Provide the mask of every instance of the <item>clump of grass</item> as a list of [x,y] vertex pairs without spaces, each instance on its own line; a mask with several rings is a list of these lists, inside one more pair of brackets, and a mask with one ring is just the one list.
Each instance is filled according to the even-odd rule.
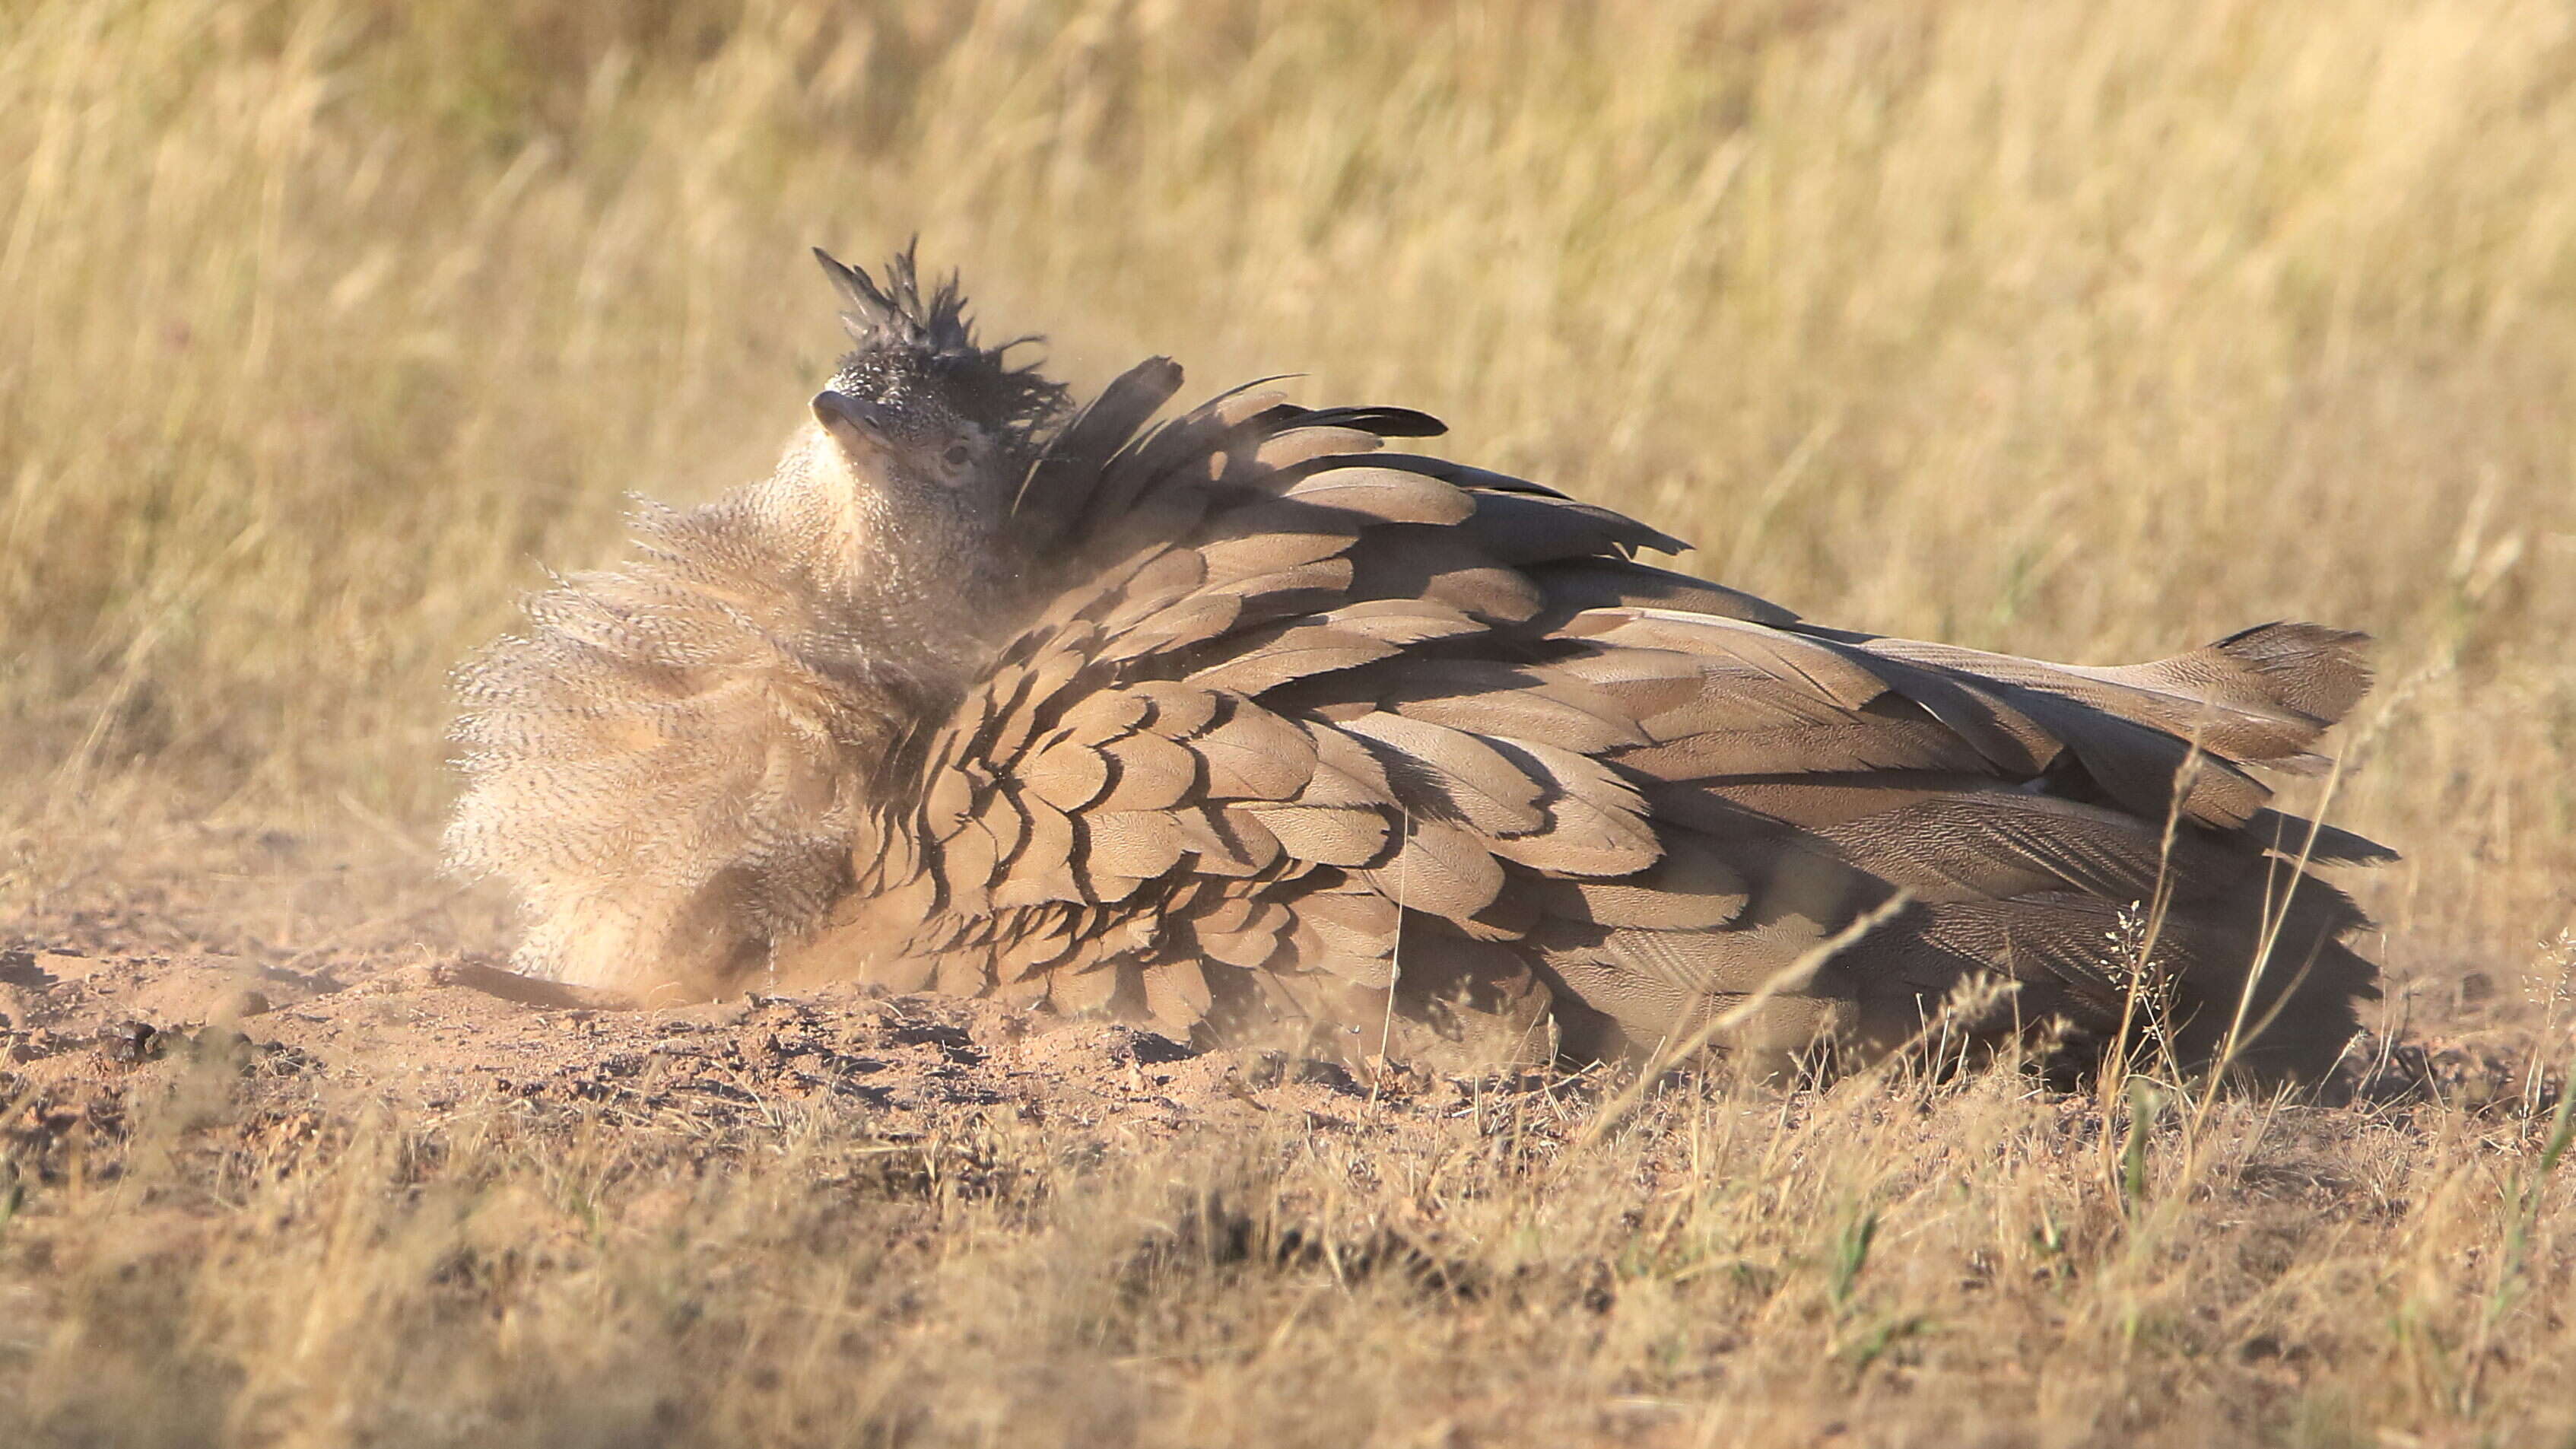
[[1941,1076],[1892,1066],[1794,1094],[1668,1091],[1581,1151],[1501,1109],[1442,1119],[1387,1101],[1341,1130],[1279,1113],[1251,1132],[1132,1152],[1070,1127],[971,1113],[888,1140],[868,1116],[787,1110],[770,1127],[606,1126],[575,1113],[502,1107],[440,1121],[171,1111],[139,1089],[129,1137],[100,1139],[85,1175],[34,1179],[0,1243],[11,1312],[0,1335],[0,1429],[12,1442],[845,1443],[1567,1442],[1593,1439],[1918,1442],[1984,1433],[2060,1442],[2345,1442],[2372,1430],[2548,1443],[2576,1426],[2554,1384],[2576,1361],[2576,1340],[2551,1308],[2576,1281],[2561,1109],[2545,1140],[2508,1146],[2436,1111],[2381,1116],[2229,1098],[2196,1125],[2169,1111],[2144,1127],[2149,1152],[2200,1159],[2196,1181],[2155,1180],[2143,1217],[2094,1177],[2094,1117],[2003,1066]]

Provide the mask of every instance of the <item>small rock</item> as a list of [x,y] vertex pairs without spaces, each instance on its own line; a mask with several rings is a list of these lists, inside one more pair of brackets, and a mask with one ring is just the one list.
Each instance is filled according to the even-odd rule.
[[122,1064],[140,1063],[153,1055],[159,1035],[158,1029],[146,1022],[129,1020],[101,1034],[97,1045],[110,1061]]
[[229,994],[218,1002],[212,1019],[216,1021],[236,1021],[265,1014],[273,1010],[271,1000],[261,991],[246,988]]
[[53,976],[39,967],[34,953],[26,950],[0,951],[0,984],[41,991],[54,984]]

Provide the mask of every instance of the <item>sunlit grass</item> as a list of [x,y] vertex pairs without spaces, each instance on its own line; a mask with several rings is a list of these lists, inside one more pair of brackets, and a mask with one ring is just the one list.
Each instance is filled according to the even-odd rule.
[[[2491,0],[2384,7],[2231,3],[1501,4],[661,3],[27,0],[0,12],[0,789],[0,912],[168,853],[172,820],[291,830],[411,872],[446,800],[444,672],[553,567],[606,557],[626,491],[695,499],[764,471],[838,339],[806,245],[864,258],[918,232],[927,259],[961,266],[995,332],[1041,331],[1078,385],[1167,351],[1207,390],[1290,370],[1307,400],[1404,402],[1450,419],[1449,449],[1631,510],[1701,545],[1687,564],[1835,624],[2093,662],[2147,658],[2284,616],[2375,632],[2383,685],[2351,732],[2336,816],[2409,857],[2357,885],[2387,930],[2391,1024],[2451,1021],[2474,976],[2517,1053],[2563,1042],[2567,961],[2543,947],[2576,920],[2576,27],[2557,7]],[[2165,1436],[2255,1403],[2248,1432],[2332,1444],[2403,1432],[2567,1433],[2541,1386],[2570,1370],[2565,1186],[2534,1197],[2535,1143],[2459,1113],[2327,1120],[2184,1096],[2127,1137],[2128,1094],[2066,1108],[1986,1079],[1898,1108],[1880,1085],[1635,1130],[1599,1161],[1353,1199],[1371,1214],[1428,1196],[1486,1271],[1539,1270],[1519,1306],[1295,1273],[1179,1268],[1138,1297],[1096,1298],[1171,1186],[1253,1172],[1256,1215],[1308,1201],[1348,1146],[1263,1143],[1077,1180],[1018,1138],[1046,1192],[969,1204],[872,1197],[854,1219],[812,1165],[865,1136],[847,1123],[688,1186],[690,1238],[501,1235],[525,1274],[458,1287],[435,1270],[481,1193],[530,1192],[544,1148],[480,1137],[398,1170],[418,1130],[378,1123],[314,1166],[225,1195],[162,1256],[145,1255],[146,1196],[48,1197],[0,1232],[20,1297],[0,1300],[0,1382],[45,1384],[105,1362],[220,1404],[234,1442],[470,1439],[487,1420],[427,1408],[473,1389],[524,1436],[974,1440],[1066,1404],[1064,1439],[1250,1440],[1301,1412],[1316,1438],[1458,1440],[1812,1441],[1863,1386],[1935,1384],[1920,1431],[1854,1426],[1859,1437],[1955,1443],[1984,1393],[2036,1443]],[[2280,1209],[2248,1182],[2312,1166],[2349,1196],[2344,1217]],[[1582,1307],[1593,1262],[1623,1284],[1610,1311]],[[679,1364],[679,1408],[639,1381]]]
[[1494,1088],[1453,1112],[1357,1098],[1339,1123],[1274,1112],[1246,1133],[1154,1143],[989,1112],[889,1136],[865,1115],[781,1107],[776,1127],[710,1136],[496,1099],[423,1126],[272,1112],[207,1136],[204,1098],[139,1081],[130,1145],[31,1189],[0,1237],[12,1312],[0,1332],[0,1427],[15,1443],[1019,1443],[1808,1442],[2368,1443],[2375,1429],[2554,1444],[2576,1425],[2557,1383],[2576,1355],[2559,1303],[2571,1282],[2565,1111],[2528,1129],[2233,1098],[2198,1117],[2149,1088],[2108,1119],[1999,1071],[1942,1083],[1887,1069],[1786,1098],[1753,1089],[1680,1091],[1577,1146],[1585,1098],[1552,1103]]

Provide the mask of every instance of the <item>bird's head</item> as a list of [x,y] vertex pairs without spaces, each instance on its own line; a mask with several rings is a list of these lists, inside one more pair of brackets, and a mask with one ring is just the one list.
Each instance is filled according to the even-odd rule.
[[1021,478],[1045,433],[1066,408],[1066,390],[1029,367],[1006,365],[1003,355],[1028,337],[987,349],[978,345],[954,276],[925,295],[910,247],[885,267],[883,286],[867,272],[815,251],[844,305],[842,320],[854,344],[810,406],[826,442],[823,463],[848,490],[849,502],[869,519],[879,547],[902,550],[954,568],[996,561],[985,557],[997,544]]

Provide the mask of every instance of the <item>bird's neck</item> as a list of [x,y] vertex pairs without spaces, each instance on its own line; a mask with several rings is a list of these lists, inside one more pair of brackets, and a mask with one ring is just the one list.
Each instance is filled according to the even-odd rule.
[[984,667],[1018,615],[1017,576],[1003,548],[956,520],[894,516],[881,506],[786,468],[742,499],[788,587],[794,619],[783,639],[806,666],[838,683],[869,733],[898,739],[944,716]]

